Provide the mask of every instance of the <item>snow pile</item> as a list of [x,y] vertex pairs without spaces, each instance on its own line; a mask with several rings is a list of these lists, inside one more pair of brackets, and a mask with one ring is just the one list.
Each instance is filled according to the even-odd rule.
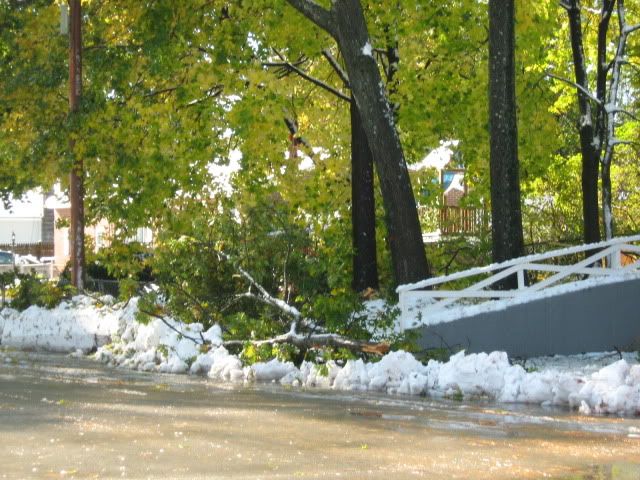
[[[320,365],[304,361],[300,367],[275,359],[245,367],[238,357],[229,353],[221,344],[221,331],[217,325],[205,332],[200,324],[183,325],[170,319],[167,324],[155,319],[147,326],[125,321],[120,341],[99,349],[95,357],[109,364],[162,372],[202,374],[219,381],[245,382],[258,381],[275,382],[296,387],[329,389],[349,391],[375,391],[393,394],[425,395],[458,399],[486,398],[502,402],[568,406],[586,414],[609,413],[640,414],[640,367],[630,354],[613,364],[611,354],[589,355],[530,360],[531,372],[519,365],[512,365],[505,352],[471,354],[457,353],[446,362],[431,361],[425,366],[409,353],[402,351],[391,352],[375,363],[366,363],[360,359],[347,361],[342,367],[332,360]],[[200,345],[202,337],[212,344]]]
[[202,324],[197,323],[186,325],[171,319],[162,320],[154,319],[147,324],[142,324],[136,321],[137,299],[132,299],[128,306],[120,312],[117,331],[113,333],[114,343],[98,348],[95,357],[103,362],[145,371],[157,371],[165,373],[184,373],[188,371],[195,373],[207,373],[213,365],[213,358],[204,357],[201,348],[206,341],[213,345],[221,345],[221,328],[216,325],[205,332]]
[[[136,298],[125,305],[103,306],[85,297],[77,297],[51,311],[33,307],[21,313],[6,308],[0,313],[0,333],[3,345],[71,352],[87,351],[98,346],[94,358],[107,364],[146,371],[199,374],[218,381],[243,382],[261,381],[306,388],[319,388],[349,391],[374,391],[392,394],[424,395],[457,399],[486,398],[502,402],[568,406],[586,414],[619,414],[640,415],[640,366],[634,354],[626,354],[618,361],[613,354],[588,354],[580,356],[544,358],[527,360],[529,371],[520,365],[512,365],[504,352],[472,354],[457,353],[446,362],[431,360],[425,365],[408,352],[400,351],[391,352],[376,362],[367,363],[360,359],[347,361],[343,366],[332,360],[320,365],[304,361],[300,367],[277,359],[247,366],[222,345],[222,333],[218,324],[206,330],[200,323],[186,325],[171,319],[154,319],[144,325],[135,320],[138,307]],[[113,343],[102,345],[110,337]]]
[[29,308],[22,312],[18,312],[9,308],[3,309],[0,313],[0,344],[7,346],[24,349],[44,350],[58,352],[69,352],[79,350],[87,352],[107,343],[111,340],[111,335],[118,329],[118,315],[107,305],[113,301],[112,297],[104,297],[100,299],[102,306],[98,306],[96,300],[83,296],[76,296],[70,301],[61,303],[57,308],[50,310],[35,306]]

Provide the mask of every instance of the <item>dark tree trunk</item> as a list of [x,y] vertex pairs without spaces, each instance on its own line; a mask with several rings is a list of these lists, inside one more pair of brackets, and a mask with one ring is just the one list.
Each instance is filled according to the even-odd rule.
[[[594,120],[598,121],[593,114],[590,100],[582,89],[578,89],[578,99],[580,115],[579,129],[582,161],[583,234],[585,243],[600,242],[598,199],[598,183],[600,147],[596,140]],[[588,84],[582,34],[580,7],[578,0],[570,0],[568,9],[569,17],[570,33],[576,84],[588,92],[590,91]],[[598,89],[598,95],[604,87],[603,76],[599,68]],[[603,42],[599,37],[599,44]]]
[[423,242],[417,209],[403,152],[395,127],[393,116],[377,63],[372,54],[372,48],[363,11],[359,0],[334,0],[330,11],[311,0],[286,0],[296,9],[335,38],[344,59],[353,94],[362,119],[362,123],[379,177],[385,211],[391,254],[396,282],[400,284],[414,282],[428,277],[430,273]]
[[353,246],[354,250],[353,259],[353,287],[355,291],[360,292],[368,288],[379,289],[376,255],[375,206],[373,168],[373,160],[355,101],[352,100],[350,108],[351,123],[352,173],[352,216]]
[[430,273],[426,257],[416,205],[402,148],[395,128],[392,111],[389,104],[377,64],[371,53],[372,49],[364,17],[359,0],[339,0],[333,3],[332,15],[336,29],[336,38],[347,68],[354,97],[363,120],[363,128],[370,146],[379,177],[386,215],[390,247],[396,281],[400,284],[414,282],[428,277]]
[[[493,261],[500,262],[523,255],[524,249],[521,210],[519,178],[515,86],[515,44],[514,21],[514,0],[489,0],[489,92],[490,114],[490,162],[492,218],[492,239]],[[506,288],[517,287],[516,277],[505,280],[500,286]]]

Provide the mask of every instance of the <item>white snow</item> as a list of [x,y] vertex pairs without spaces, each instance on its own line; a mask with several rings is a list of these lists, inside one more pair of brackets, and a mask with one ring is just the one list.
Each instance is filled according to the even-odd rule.
[[3,346],[25,349],[44,350],[58,352],[68,352],[80,349],[86,352],[109,342],[113,333],[117,332],[118,324],[118,318],[112,314],[111,310],[108,306],[97,307],[92,299],[78,296],[73,298],[70,302],[63,302],[58,308],[51,310],[33,306],[20,313],[10,309],[5,309],[0,312],[1,335],[0,342]]
[[442,141],[438,147],[430,151],[420,162],[409,164],[408,169],[412,171],[420,171],[429,168],[434,168],[439,171],[443,170],[450,162],[454,153],[453,149],[459,144],[459,140],[452,140],[448,141]]
[[367,40],[367,43],[363,46],[361,50],[363,55],[370,57],[373,57],[373,53],[372,46]]
[[[294,387],[317,388],[351,391],[376,391],[391,394],[422,395],[463,399],[485,398],[500,402],[566,406],[585,414],[615,414],[640,415],[640,367],[636,353],[605,353],[530,359],[523,365],[511,364],[505,352],[497,352],[473,354],[457,353],[446,362],[430,361],[425,365],[408,352],[400,351],[391,352],[376,362],[367,363],[360,359],[347,361],[343,366],[331,360],[322,365],[304,361],[300,367],[277,359],[248,366],[222,346],[221,329],[216,325],[205,331],[201,324],[186,325],[170,319],[165,322],[155,319],[145,325],[136,322],[137,300],[112,306],[102,305],[87,297],[76,297],[52,310],[33,307],[20,313],[8,308],[0,311],[0,335],[2,346],[72,352],[74,356],[97,347],[94,358],[107,364],[148,371],[200,374],[218,381],[231,382],[276,382]],[[100,345],[110,337],[113,343]]]

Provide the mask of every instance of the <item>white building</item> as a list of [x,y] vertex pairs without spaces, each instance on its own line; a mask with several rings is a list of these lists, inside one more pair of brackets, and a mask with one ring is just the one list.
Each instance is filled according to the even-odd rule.
[[[43,225],[45,216],[44,199],[43,194],[37,191],[30,191],[20,199],[12,201],[9,209],[6,209],[0,202],[0,244],[10,245],[14,234],[16,244],[34,244],[43,242]],[[54,241],[51,237],[49,241]]]

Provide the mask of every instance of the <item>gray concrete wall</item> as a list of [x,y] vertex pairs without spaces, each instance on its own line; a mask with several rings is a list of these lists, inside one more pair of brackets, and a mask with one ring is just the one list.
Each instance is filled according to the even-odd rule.
[[525,357],[559,354],[572,354],[595,351],[628,350],[640,350],[640,279],[589,288],[510,307],[502,311],[485,313],[438,325],[417,328],[420,336],[419,344],[425,348],[449,347],[458,349],[463,348],[470,353],[504,350],[512,357]]

